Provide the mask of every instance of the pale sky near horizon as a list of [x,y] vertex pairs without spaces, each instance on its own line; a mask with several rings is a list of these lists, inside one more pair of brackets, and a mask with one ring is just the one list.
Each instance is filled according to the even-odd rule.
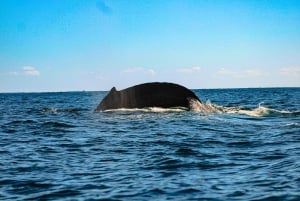
[[145,0],[15,0],[0,0],[0,92],[28,92],[51,91],[109,90],[113,86],[122,89],[139,83],[157,81],[174,82],[190,88],[230,88],[253,87],[300,87],[300,1],[296,0]]

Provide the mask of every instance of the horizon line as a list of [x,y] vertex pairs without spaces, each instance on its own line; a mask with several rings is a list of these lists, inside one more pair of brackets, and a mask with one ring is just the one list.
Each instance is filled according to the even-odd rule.
[[[81,92],[105,92],[110,91],[110,89],[108,90],[73,90],[55,91],[0,91],[0,94],[4,94],[23,93],[64,93]],[[221,88],[223,87],[217,88],[189,88],[187,89],[194,90],[217,90],[234,89],[261,89],[266,88],[264,89],[281,88],[300,88],[300,86],[273,86],[269,87],[227,87]]]

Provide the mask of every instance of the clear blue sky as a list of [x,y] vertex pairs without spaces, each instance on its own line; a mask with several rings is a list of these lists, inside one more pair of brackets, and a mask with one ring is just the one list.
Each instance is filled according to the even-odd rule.
[[157,81],[175,82],[191,88],[286,87],[300,87],[300,1],[295,0],[149,0],[44,0],[0,0],[0,92],[59,91],[82,90],[109,90],[113,85],[120,89],[144,82]]

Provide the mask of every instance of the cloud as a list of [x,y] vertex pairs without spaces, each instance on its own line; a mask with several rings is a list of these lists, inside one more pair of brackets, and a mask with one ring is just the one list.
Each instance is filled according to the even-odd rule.
[[134,73],[138,73],[147,74],[154,76],[156,74],[155,70],[151,69],[147,69],[140,67],[136,67],[132,68],[129,68],[122,71],[122,73],[130,74]]
[[221,68],[217,71],[216,75],[217,73],[217,75],[228,76],[238,78],[238,77],[242,77],[242,76],[239,72],[230,70],[229,69]]
[[33,67],[31,66],[25,66],[21,68],[24,70],[20,71],[16,71],[4,72],[0,72],[0,75],[5,76],[40,76],[40,72]]
[[244,73],[245,75],[250,76],[259,77],[264,75],[266,74],[261,71],[262,70],[256,69],[248,69],[250,70],[245,70]]
[[194,66],[196,67],[186,68],[177,69],[176,71],[179,73],[193,73],[198,72],[202,69],[198,66]]
[[98,2],[97,0],[96,6],[100,12],[106,15],[111,15],[112,13],[112,8],[105,3],[104,1],[100,0]]
[[287,75],[299,76],[300,74],[300,67],[296,66],[294,67],[286,67],[279,69],[280,74]]
[[148,72],[150,75],[155,75],[156,73],[153,69],[149,69]]
[[20,75],[20,72],[14,71],[10,71],[12,72],[2,73],[2,75],[16,76]]
[[24,66],[23,69],[24,73],[23,71],[24,75],[29,76],[39,76],[40,74],[41,73],[34,68],[35,67],[29,66]]

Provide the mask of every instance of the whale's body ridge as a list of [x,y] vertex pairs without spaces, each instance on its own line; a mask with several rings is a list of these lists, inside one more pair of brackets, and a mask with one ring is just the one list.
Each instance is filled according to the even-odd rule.
[[153,82],[149,83],[146,83],[133,86],[119,91],[114,87],[108,93],[99,104],[96,109],[96,111],[102,111],[123,108],[135,108],[158,107],[166,108],[177,107],[185,107],[189,109],[191,105],[190,102],[192,100],[201,102],[199,98],[190,90],[180,85],[172,83],[164,82]]

